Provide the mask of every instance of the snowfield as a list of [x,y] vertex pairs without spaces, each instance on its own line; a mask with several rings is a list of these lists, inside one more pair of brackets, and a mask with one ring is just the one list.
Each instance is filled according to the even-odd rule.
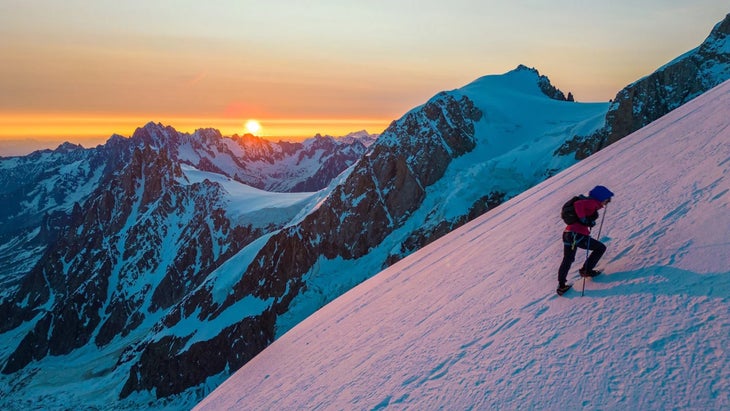
[[[195,408],[199,410],[243,409],[252,410],[343,410],[411,409],[415,410],[566,409],[646,410],[651,409],[730,409],[730,181],[730,82],[725,82],[639,131],[522,194],[410,256],[332,302],[289,331],[233,375]],[[556,296],[557,271],[562,255],[560,205],[573,195],[586,192],[601,183],[617,194],[606,210],[601,239],[609,247],[599,266],[607,273],[585,283],[585,296],[581,298],[577,271],[584,257],[580,252],[569,277],[577,285],[563,297]]]

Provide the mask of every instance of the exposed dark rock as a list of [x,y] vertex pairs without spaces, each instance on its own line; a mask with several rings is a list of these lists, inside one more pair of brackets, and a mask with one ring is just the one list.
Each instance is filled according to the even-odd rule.
[[453,220],[440,220],[431,225],[427,225],[411,233],[401,244],[399,253],[390,255],[386,260],[383,268],[393,264],[410,254],[433,242],[459,227],[480,216],[486,212],[496,207],[506,200],[506,194],[501,192],[493,192],[488,195],[481,198],[473,204],[468,213],[460,216]]
[[[268,312],[258,318],[245,318],[240,322],[228,327],[212,339],[202,343],[194,343],[186,348],[187,340],[167,336],[147,346],[139,360],[132,368],[130,375],[120,393],[120,398],[125,398],[135,391],[150,389],[155,389],[157,399],[180,393],[188,388],[203,383],[208,376],[219,374],[227,369],[235,370],[239,368],[253,357],[252,353],[259,352],[273,341],[273,315]],[[261,324],[269,324],[268,331],[263,331]]]

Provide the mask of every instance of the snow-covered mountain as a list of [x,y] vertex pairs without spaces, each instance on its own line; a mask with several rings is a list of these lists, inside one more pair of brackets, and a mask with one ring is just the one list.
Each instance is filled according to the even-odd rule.
[[[464,87],[439,94],[394,122],[372,145],[359,133],[340,140],[319,136],[307,142],[272,144],[250,136],[224,138],[215,130],[200,130],[191,136],[151,122],[129,139],[117,137],[91,151],[69,145],[23,157],[0,159],[0,177],[10,188],[0,194],[8,205],[0,213],[5,231],[0,244],[1,279],[0,314],[9,319],[0,329],[0,405],[18,408],[40,404],[48,408],[184,408],[192,405],[286,331],[346,291],[466,222],[577,162],[572,152],[554,154],[575,136],[591,135],[603,129],[610,103],[574,103],[535,70],[521,66],[506,74],[485,76]],[[295,193],[314,186],[320,191]]]
[[234,135],[229,138],[224,138],[217,129],[201,129],[192,134],[178,133],[171,127],[164,127],[160,124],[151,123],[141,129],[137,129],[133,138],[153,146],[167,146],[171,152],[173,157],[200,170],[222,174],[247,185],[267,191],[284,192],[313,192],[324,188],[335,177],[361,157],[377,136],[363,132],[353,133],[341,138],[317,135],[300,143],[280,141],[276,143],[248,134],[242,136]]
[[[717,410],[730,408],[730,244],[727,237],[730,221],[730,85],[730,80],[593,156],[508,201],[492,211],[413,254],[335,300],[286,333],[227,380],[194,409],[198,410],[403,409],[429,410],[550,409],[690,409]],[[560,206],[570,197],[598,184],[608,185],[616,194],[606,213],[601,238],[609,247],[602,264],[607,273],[586,282],[584,298],[574,289],[561,298],[555,295],[557,268],[562,257]],[[580,257],[571,276],[576,282]],[[349,264],[341,262],[341,271],[349,269]]]
[[[361,157],[366,148],[358,136],[345,141],[319,136],[302,143],[269,143],[251,136],[223,138],[214,130],[200,130],[191,135],[178,133],[172,128],[150,123],[128,138],[113,136],[106,144],[91,150],[65,143],[55,151],[43,150],[24,157],[0,158],[0,193],[4,206],[0,211],[0,281],[3,287],[0,293],[0,340],[0,370],[11,377],[3,378],[3,393],[17,392],[22,387],[41,397],[33,388],[47,384],[58,364],[67,365],[70,357],[80,356],[79,376],[62,369],[72,383],[84,383],[86,373],[105,373],[112,384],[125,376],[108,377],[123,349],[143,337],[169,308],[197,287],[209,274],[248,244],[301,219],[301,213],[314,207],[327,192],[281,193],[261,190],[242,183],[252,168],[257,168],[265,185],[294,189],[297,184],[323,184]],[[281,170],[297,172],[295,177]]]
[[[318,136],[300,143],[271,142],[249,135],[223,138],[217,130],[201,129],[192,134],[182,133],[160,124],[149,123],[129,138],[114,136],[105,144],[92,149],[66,143],[53,150],[38,151],[23,157],[0,158],[0,198],[5,206],[0,209],[0,280],[7,281],[29,271],[38,261],[46,247],[55,241],[53,236],[67,224],[75,205],[84,205],[96,191],[106,191],[112,180],[129,171],[130,164],[140,169],[140,164],[132,164],[137,150],[137,161],[156,161],[169,162],[170,175],[181,176],[178,166],[191,166],[197,170],[211,172],[261,190],[289,192],[313,192],[324,188],[339,174],[361,157],[376,136],[363,132],[340,139]],[[246,221],[262,227],[274,223],[265,218]],[[159,196],[162,186],[149,187],[149,196]],[[126,195],[134,194],[131,185]],[[163,155],[168,160],[156,158]],[[127,179],[137,179],[134,174]],[[142,159],[146,152],[149,158]]]

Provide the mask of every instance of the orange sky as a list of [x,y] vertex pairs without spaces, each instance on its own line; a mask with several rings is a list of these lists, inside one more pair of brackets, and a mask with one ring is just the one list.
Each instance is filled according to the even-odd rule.
[[308,2],[282,0],[265,2],[224,0],[209,3],[190,0],[104,2],[39,0],[35,1],[5,0],[0,8],[0,155],[7,155],[10,140],[38,140],[52,147],[65,140],[90,145],[101,143],[114,133],[127,136],[151,120],[188,132],[205,127],[217,128],[225,135],[242,134],[248,118],[262,122],[261,136],[304,138],[319,133],[337,136],[364,129],[378,134],[391,122],[440,91],[461,87],[482,75],[504,73],[521,64],[536,68],[564,92],[572,92],[578,101],[607,101],[620,89],[701,43],[728,11],[726,0],[698,0],[684,5],[662,0],[594,2],[520,0],[511,2],[464,0],[374,0],[366,2],[315,0]]

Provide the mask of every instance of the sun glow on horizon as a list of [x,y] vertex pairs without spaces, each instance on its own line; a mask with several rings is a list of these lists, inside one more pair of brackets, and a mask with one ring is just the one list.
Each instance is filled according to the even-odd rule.
[[248,133],[259,136],[258,135],[258,134],[262,129],[262,127],[258,120],[250,119],[245,123],[245,128]]
[[[78,136],[89,137],[109,137],[113,134],[131,136],[135,129],[143,126],[149,122],[159,123],[172,127],[181,132],[192,132],[201,128],[216,128],[226,137],[241,132],[241,119],[227,118],[169,115],[60,113],[0,113],[0,140],[32,138],[41,139],[73,138]],[[266,124],[267,136],[276,137],[295,137],[306,138],[319,134],[337,136],[364,129],[372,133],[381,133],[393,119],[358,118],[270,118],[258,120],[250,119],[243,125],[248,132],[263,130],[262,122]]]
[[[144,127],[148,122],[160,123],[184,133],[192,133],[201,128],[213,128],[219,130],[224,137],[244,133],[250,133],[269,140],[300,141],[318,134],[338,137],[353,132],[364,130],[376,134],[382,133],[393,119],[355,118],[270,118],[246,121],[242,130],[241,118],[168,115],[69,113],[0,113],[0,156],[9,154],[2,149],[9,145],[20,146],[33,143],[35,148],[47,141],[47,148],[54,148],[65,141],[89,147],[104,143],[114,134],[131,137],[137,128]],[[265,136],[261,135],[264,128],[261,123],[266,125]]]

